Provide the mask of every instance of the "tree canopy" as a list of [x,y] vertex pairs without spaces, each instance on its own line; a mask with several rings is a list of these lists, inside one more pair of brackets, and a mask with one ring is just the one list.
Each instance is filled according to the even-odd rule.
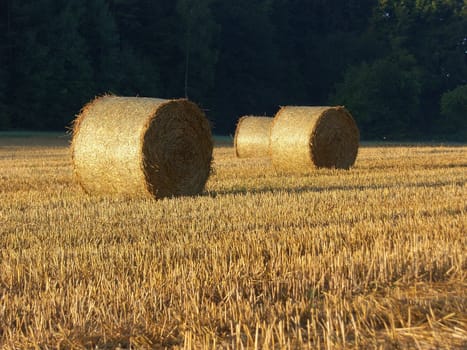
[[356,119],[364,139],[431,139],[438,138],[466,141],[467,113],[465,102],[467,78],[467,2],[463,0],[347,0],[261,0],[255,1],[193,0],[0,0],[0,129],[64,130],[85,103],[97,95],[112,93],[121,95],[169,98],[187,97],[201,105],[213,124],[215,133],[228,134],[233,132],[237,119],[243,114],[273,115],[281,105],[317,105],[340,104],[347,106]]

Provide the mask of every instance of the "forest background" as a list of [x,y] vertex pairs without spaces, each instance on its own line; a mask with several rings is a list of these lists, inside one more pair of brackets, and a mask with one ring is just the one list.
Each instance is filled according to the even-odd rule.
[[457,0],[174,0],[0,0],[0,130],[64,130],[85,103],[97,95],[112,93],[120,95],[168,98],[187,97],[199,104],[212,122],[216,134],[232,134],[238,117],[245,114],[273,115],[281,105],[345,105],[356,118],[363,140],[436,140],[467,141],[467,0]]

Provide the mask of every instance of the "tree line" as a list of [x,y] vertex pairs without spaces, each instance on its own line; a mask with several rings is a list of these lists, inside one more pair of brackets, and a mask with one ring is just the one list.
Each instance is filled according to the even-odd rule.
[[104,93],[133,96],[149,96],[165,98],[187,97],[199,104],[206,112],[217,134],[233,133],[238,117],[245,114],[273,115],[281,105],[344,105],[354,114],[364,139],[432,139],[467,140],[467,2],[463,0],[187,0],[0,0],[0,129],[64,130],[87,100]]

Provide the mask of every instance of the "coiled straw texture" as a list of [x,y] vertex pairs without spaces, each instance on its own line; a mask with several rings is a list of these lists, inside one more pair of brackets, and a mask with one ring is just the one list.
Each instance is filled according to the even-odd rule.
[[234,143],[235,150],[237,157],[241,158],[262,157],[269,157],[270,133],[270,129],[272,124],[273,118],[268,117],[250,116],[243,116],[238,121],[235,134]]
[[210,174],[213,146],[210,125],[203,112],[193,103],[185,99],[173,100],[133,97],[120,97],[107,95],[96,99],[84,107],[74,123],[71,149],[74,174],[76,179],[83,189],[89,194],[106,193],[123,194],[133,196],[148,196],[158,198],[186,195],[193,195],[201,193]]
[[359,144],[359,131],[351,114],[343,107],[311,107],[287,106],[281,108],[275,116],[271,130],[270,153],[273,165],[277,170],[288,171],[306,170],[318,167],[349,169],[354,163],[357,156]]

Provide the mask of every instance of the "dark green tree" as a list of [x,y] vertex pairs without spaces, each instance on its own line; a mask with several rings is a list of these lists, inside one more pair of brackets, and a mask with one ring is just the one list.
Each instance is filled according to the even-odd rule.
[[15,81],[9,86],[9,100],[13,126],[17,128],[48,129],[61,129],[72,120],[75,114],[92,93],[92,71],[86,56],[86,45],[79,32],[79,22],[83,15],[80,2],[76,0],[66,1],[53,0],[21,1],[12,1],[12,35],[14,60],[10,68]]
[[383,40],[386,40],[391,52],[406,51],[415,57],[420,75],[420,81],[421,87],[420,98],[423,102],[412,120],[411,129],[418,130],[426,135],[433,135],[436,131],[436,121],[439,116],[440,97],[444,92],[467,82],[467,63],[465,51],[467,47],[465,37],[467,30],[467,13],[465,1],[457,0],[413,1],[393,0],[380,0],[372,18],[372,25],[369,29]]
[[9,40],[9,3],[3,0],[0,4],[0,130],[8,128],[10,124],[9,117],[7,110],[6,92],[8,85],[7,81],[8,77],[7,73],[8,61],[8,57],[10,49]]
[[349,65],[376,58],[381,50],[380,44],[366,30],[375,0],[366,0],[362,1],[352,0],[346,1],[296,0],[292,1],[284,0],[274,0],[273,5],[273,19],[275,34],[275,43],[279,53],[280,68],[276,72],[281,83],[277,86],[280,104],[325,104],[330,91],[334,86],[336,81],[340,81],[345,70]]
[[[121,64],[124,72],[137,74],[140,81],[137,94],[147,96],[156,96],[166,98],[183,96],[184,69],[184,55],[180,43],[180,19],[177,13],[176,1],[170,0],[161,0],[157,1],[147,0],[113,0],[110,5],[116,19],[121,40],[122,56],[130,59],[129,63],[122,60]],[[131,76],[125,76],[123,87],[128,92],[128,85],[133,85]],[[144,82],[139,78],[144,78]]]
[[409,55],[397,55],[378,60],[370,64],[365,63],[350,67],[347,71],[342,83],[337,84],[336,92],[331,98],[331,103],[345,105],[351,112],[355,118],[364,138],[413,138],[410,128],[412,118],[418,113],[420,105],[420,88],[419,75],[415,59]]
[[277,79],[278,63],[276,46],[274,42],[274,27],[271,19],[272,15],[271,1],[267,0],[255,1],[240,0],[235,2],[221,1],[217,2],[214,11],[217,23],[221,26],[221,35],[218,46],[219,54],[216,70],[215,96],[216,104],[213,113],[216,117],[215,124],[219,130],[232,130],[238,117],[243,114],[271,114],[278,108],[277,87],[279,83]]
[[34,1],[25,1],[11,0],[10,5],[11,59],[9,66],[12,82],[10,86],[8,99],[12,120],[12,126],[18,128],[41,128],[43,113],[42,102],[45,98],[48,90],[48,79],[52,78],[52,72],[49,70],[51,51],[48,47],[47,30],[48,20],[52,17],[50,13],[50,1],[46,0]]
[[454,135],[443,126],[446,120],[453,120],[452,125],[458,125],[458,118],[443,110],[441,95],[467,83],[467,62],[466,58],[467,6],[464,0],[407,1],[403,0],[265,0],[256,1],[188,0],[34,0],[0,0],[0,127],[47,129],[63,128],[84,103],[94,96],[106,92],[128,95],[153,96],[166,98],[187,96],[203,106],[216,127],[216,132],[233,132],[236,121],[241,114],[274,114],[280,105],[321,105],[329,103],[344,103],[353,109],[365,137],[405,137],[410,138]]
[[461,85],[454,89],[443,94],[441,100],[441,112],[442,118],[440,121],[439,126],[442,133],[447,137],[463,141],[467,141],[467,85]]
[[183,88],[185,97],[189,97],[196,101],[201,101],[205,102],[206,98],[212,90],[214,84],[215,72],[215,68],[217,61],[217,54],[216,41],[219,32],[219,28],[214,21],[211,9],[212,4],[214,0],[178,0],[177,5],[177,12],[181,20],[181,31],[179,41],[180,49],[184,54],[183,68],[184,74]]
[[161,95],[163,90],[158,68],[154,63],[154,59],[148,55],[143,54],[126,43],[122,43],[119,56],[118,69],[120,79],[117,93],[122,95],[131,96],[165,97]]
[[7,85],[7,74],[4,68],[4,64],[0,65],[0,130],[3,130],[9,128],[10,124],[10,120],[7,109],[6,93]]
[[10,6],[8,1],[0,1],[0,130],[7,129],[10,125],[10,120],[7,108],[7,96],[6,96],[8,85],[8,77],[9,57],[11,52],[10,33]]
[[[44,102],[51,103],[55,102],[55,106],[51,110],[50,123],[48,128],[68,124],[79,110],[95,93],[93,86],[93,76],[92,65],[88,58],[87,53],[88,48],[85,40],[80,31],[80,25],[84,18],[87,14],[84,9],[80,0],[55,0],[56,25],[49,25],[51,40],[57,40],[51,53],[55,55],[51,60],[51,67],[49,68],[52,73],[53,78],[49,80],[50,85],[49,94]],[[58,92],[54,99],[53,91]]]
[[92,66],[93,78],[93,90],[99,94],[107,92],[117,92],[122,78],[120,67],[120,55],[121,51],[120,44],[120,40],[116,23],[114,17],[109,8],[108,2],[104,0],[85,0],[85,12],[80,26],[80,30],[86,43],[88,60]]

